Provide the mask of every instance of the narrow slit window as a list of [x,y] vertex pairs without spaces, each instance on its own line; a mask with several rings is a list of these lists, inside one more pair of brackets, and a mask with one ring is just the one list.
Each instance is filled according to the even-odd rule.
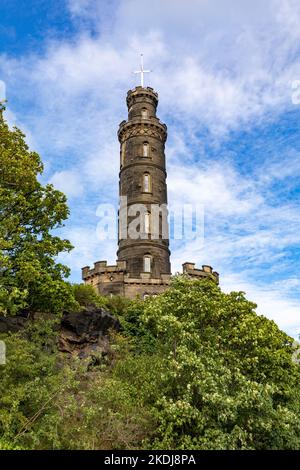
[[123,167],[125,158],[125,143],[123,143],[121,147],[121,167]]
[[143,119],[147,119],[148,117],[148,110],[145,108],[143,108],[142,111],[142,117]]
[[146,213],[144,216],[144,229],[146,234],[149,234],[150,232],[150,213]]
[[143,192],[145,192],[147,193],[151,192],[151,178],[150,174],[146,173],[143,176]]
[[149,155],[149,145],[146,141],[143,145],[143,157],[148,157]]
[[150,273],[151,271],[151,256],[147,255],[145,256],[144,257],[144,272]]

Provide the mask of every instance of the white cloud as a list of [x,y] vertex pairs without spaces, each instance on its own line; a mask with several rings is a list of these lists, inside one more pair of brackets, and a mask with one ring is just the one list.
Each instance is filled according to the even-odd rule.
[[[169,167],[169,182],[168,187],[170,200],[174,203],[180,203],[203,204],[206,213],[210,213],[217,217],[221,214],[222,218],[248,213],[262,203],[262,198],[259,193],[256,193],[252,182],[242,177],[228,165],[212,163],[212,164],[197,166],[193,163],[184,168],[178,164]],[[180,192],[177,191],[180,187]]]
[[299,27],[300,19],[300,5],[298,0],[275,0],[274,2],[276,19],[277,19],[279,25],[283,28],[286,35],[292,39],[299,39],[300,33]]
[[242,178],[240,174],[224,167],[222,168],[212,165],[204,169],[192,168],[188,171],[176,168],[175,176],[171,174],[169,189],[171,204],[181,202],[195,204],[203,204],[206,222],[205,229],[206,233],[204,247],[197,241],[190,243],[186,247],[180,246],[179,257],[184,255],[182,250],[187,249],[185,257],[190,260],[194,256],[196,260],[202,260],[207,263],[216,263],[215,267],[222,272],[226,272],[231,266],[235,262],[239,270],[248,270],[250,265],[253,269],[260,269],[261,264],[270,266],[275,265],[275,261],[285,256],[285,251],[300,244],[300,216],[297,206],[292,203],[274,207],[259,189],[259,185],[253,180]]
[[102,148],[100,148],[98,152],[91,154],[83,165],[83,169],[85,177],[89,183],[91,189],[91,185],[95,189],[101,185],[111,185],[114,181],[116,189],[118,184],[118,179],[116,175],[118,175],[119,167],[119,145],[115,137],[114,142],[105,142]]
[[79,174],[74,171],[70,170],[71,171],[65,171],[55,172],[49,181],[49,183],[53,184],[55,188],[65,193],[68,198],[80,197],[83,193],[84,189],[82,179]]
[[74,274],[73,279],[80,283],[81,268],[88,265],[92,267],[97,260],[108,260],[108,264],[115,264],[116,257],[115,250],[115,242],[107,240],[105,241],[99,241],[96,231],[96,228],[90,226],[87,224],[82,226],[76,226],[64,229],[61,236],[70,240],[74,248],[70,253],[64,253],[59,256],[59,261],[66,264],[73,270]]
[[[296,77],[295,64],[285,63],[289,55],[288,42],[281,45],[286,26],[279,27],[276,15],[271,12],[272,1],[264,2],[264,8],[258,2],[244,3],[242,8],[237,0],[229,0],[222,2],[191,1],[189,9],[181,2],[167,0],[163,2],[154,0],[149,10],[146,0],[120,2],[114,14],[116,18],[109,35],[91,36],[83,30],[75,40],[50,44],[44,56],[27,56],[21,61],[1,59],[11,81],[16,74],[38,93],[41,105],[47,112],[54,138],[59,123],[64,134],[63,143],[72,142],[81,125],[84,136],[85,125],[91,123],[92,118],[103,120],[108,102],[110,113],[121,109],[120,104],[127,87],[134,83],[132,71],[136,66],[139,53],[143,50],[147,63],[154,71],[151,77],[151,82],[164,98],[162,104],[164,112],[170,113],[189,126],[206,125],[213,133],[224,134],[227,130],[261,117],[266,112],[291,103],[291,91],[289,82]],[[101,22],[107,16],[102,1],[70,1],[71,12],[77,16],[89,11]],[[174,37],[172,23],[183,28],[182,35],[177,28]],[[278,59],[274,65],[273,53],[275,45]],[[70,122],[71,117],[73,133],[64,123]],[[268,26],[266,35],[262,28],[266,22]],[[58,123],[54,121],[58,113],[61,117]],[[95,109],[95,100],[99,103],[99,108]],[[86,121],[79,120],[83,113]],[[53,139],[59,146],[61,141]],[[188,35],[193,31],[193,39]]]

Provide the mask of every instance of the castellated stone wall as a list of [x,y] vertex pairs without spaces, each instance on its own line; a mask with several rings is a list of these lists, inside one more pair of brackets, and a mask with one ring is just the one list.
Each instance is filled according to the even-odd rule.
[[117,264],[112,266],[107,265],[107,261],[100,261],[95,263],[93,269],[87,266],[82,269],[82,277],[86,284],[92,285],[100,294],[107,295],[118,295],[133,299],[137,297],[144,298],[150,295],[156,295],[164,292],[170,283],[170,274],[161,275],[160,278],[153,278],[150,273],[145,273],[141,272],[138,277],[133,277],[128,274],[126,270],[126,262],[117,261]]
[[[116,265],[109,266],[106,261],[100,261],[95,263],[92,269],[88,266],[82,269],[82,277],[86,284],[91,284],[101,295],[118,295],[133,299],[137,297],[144,299],[148,296],[158,295],[164,292],[170,286],[171,274],[163,274],[158,278],[152,277],[151,273],[145,273],[141,272],[139,276],[135,277],[130,277],[126,270],[126,262],[117,261]],[[219,277],[218,273],[214,272],[210,266],[202,266],[202,269],[196,269],[194,263],[184,263],[182,272],[190,278],[199,279],[209,279],[219,284]]]

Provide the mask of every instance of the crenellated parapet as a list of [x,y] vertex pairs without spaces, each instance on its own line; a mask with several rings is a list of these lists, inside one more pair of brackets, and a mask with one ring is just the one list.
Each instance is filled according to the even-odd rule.
[[183,270],[183,274],[185,274],[193,278],[207,278],[212,280],[218,284],[219,284],[219,275],[220,274],[215,271],[214,272],[212,267],[208,265],[203,265],[202,268],[203,269],[195,268],[195,263],[194,263],[187,262],[182,265]]
[[[139,297],[144,298],[162,293],[170,286],[171,280],[171,274],[167,273],[161,274],[157,277],[153,277],[152,273],[148,272],[140,272],[138,276],[132,276],[126,269],[126,261],[119,261],[114,265],[108,265],[106,261],[99,261],[95,263],[93,269],[88,266],[82,268],[82,278],[86,284],[92,285],[100,293],[104,295],[119,295],[131,298]],[[209,279],[219,284],[219,275],[209,266],[203,264],[202,269],[195,268],[195,263],[189,263],[187,262],[182,265],[184,274],[191,278],[200,279]]]
[[126,270],[126,261],[117,261],[116,265],[107,265],[107,261],[98,261],[94,263],[94,267],[92,268],[89,266],[82,268],[82,279],[86,279],[100,273],[104,273],[111,272],[111,273],[116,272],[118,273]]
[[131,276],[126,270],[126,261],[119,261],[114,265],[108,265],[106,261],[99,261],[95,263],[93,269],[88,266],[82,268],[82,278],[85,283],[93,286],[100,294],[107,295],[121,295],[130,298],[138,297],[143,298],[146,296],[153,295],[164,292],[169,285],[171,278],[171,274],[161,274],[159,277],[155,278],[149,272],[140,272],[138,276]]
[[158,94],[154,90],[152,87],[144,87],[138,86],[133,89],[128,91],[126,100],[128,108],[129,109],[135,104],[142,103],[143,107],[145,103],[147,103],[155,107],[156,108],[158,104]]

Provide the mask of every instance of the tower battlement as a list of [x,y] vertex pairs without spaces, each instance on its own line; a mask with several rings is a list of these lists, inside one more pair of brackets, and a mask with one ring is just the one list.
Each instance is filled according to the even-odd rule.
[[145,103],[148,101],[154,104],[155,108],[157,107],[158,103],[158,96],[157,92],[155,92],[153,88],[149,87],[144,87],[138,86],[133,89],[128,91],[126,100],[128,108],[129,108],[135,103],[139,101]]
[[212,280],[219,284],[219,275],[220,274],[215,271],[214,272],[212,267],[207,265],[202,265],[202,269],[196,268],[195,267],[195,263],[187,262],[182,265],[183,269],[183,274],[185,274],[193,278],[207,278]]
[[158,294],[164,292],[170,283],[171,275],[170,273],[165,274],[161,273],[159,277],[154,278],[150,272],[140,272],[138,276],[132,276],[128,271],[127,273],[126,261],[117,261],[115,265],[107,265],[107,261],[100,261],[95,263],[93,269],[88,266],[82,268],[82,278],[85,283],[93,286],[100,293],[104,295],[119,295],[131,298],[138,296],[143,298],[146,296]]
[[[130,298],[140,297],[143,298],[163,293],[170,285],[171,281],[171,273],[162,273],[157,277],[153,277],[152,273],[146,272],[140,272],[138,276],[132,276],[127,272],[126,261],[117,261],[115,265],[108,265],[106,261],[99,261],[94,263],[93,269],[88,266],[82,268],[82,278],[85,283],[93,286],[97,291],[103,295],[119,295]],[[219,274],[209,266],[203,264],[202,269],[195,268],[195,263],[186,262],[182,266],[182,273],[191,278],[198,279],[210,279],[219,284]]]

